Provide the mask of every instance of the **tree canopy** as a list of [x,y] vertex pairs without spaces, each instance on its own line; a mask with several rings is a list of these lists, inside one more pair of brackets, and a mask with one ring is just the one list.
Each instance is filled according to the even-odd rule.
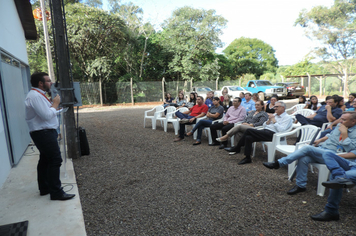
[[218,74],[218,59],[209,60],[209,56],[216,48],[223,46],[218,36],[222,34],[222,30],[225,26],[227,21],[221,16],[216,15],[215,10],[194,9],[186,6],[174,11],[171,17],[162,24],[163,31],[159,35],[160,43],[173,55],[173,59],[169,63],[169,71],[177,74],[178,78],[189,79],[193,78],[198,79],[204,79],[215,78]]
[[276,72],[278,65],[278,61],[276,58],[274,52],[276,51],[270,45],[266,43],[261,40],[254,38],[248,38],[242,37],[235,40],[223,51],[231,63],[233,72],[237,76],[249,73],[254,74],[259,77],[261,75],[267,72]]

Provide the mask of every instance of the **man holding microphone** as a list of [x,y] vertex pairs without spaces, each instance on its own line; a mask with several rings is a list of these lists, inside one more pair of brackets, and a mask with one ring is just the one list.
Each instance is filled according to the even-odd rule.
[[26,118],[32,140],[40,152],[40,156],[37,168],[37,179],[41,197],[50,193],[51,200],[67,200],[73,198],[75,194],[68,194],[63,191],[61,187],[60,174],[60,168],[62,161],[60,150],[57,140],[58,135],[56,130],[58,126],[57,111],[60,101],[60,96],[58,95],[50,101],[45,94],[50,91],[52,83],[47,73],[41,72],[39,73],[31,74],[31,83],[32,87],[25,100]]

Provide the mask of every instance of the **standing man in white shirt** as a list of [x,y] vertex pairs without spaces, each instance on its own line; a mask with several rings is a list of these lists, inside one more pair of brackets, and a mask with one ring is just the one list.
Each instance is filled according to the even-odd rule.
[[61,187],[60,174],[60,168],[62,161],[60,150],[57,140],[58,135],[56,130],[58,126],[57,111],[60,101],[59,95],[52,99],[53,103],[46,97],[46,92],[49,92],[52,83],[47,73],[41,72],[39,73],[31,74],[31,83],[32,87],[25,100],[26,117],[26,121],[29,127],[30,135],[40,154],[37,170],[37,179],[41,197],[50,193],[51,200],[67,200],[73,198],[75,194],[68,194],[63,191]]

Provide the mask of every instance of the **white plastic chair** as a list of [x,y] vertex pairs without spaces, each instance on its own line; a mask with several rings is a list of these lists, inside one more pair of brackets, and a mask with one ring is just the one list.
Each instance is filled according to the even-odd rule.
[[[203,129],[203,133],[204,131],[205,133],[208,138],[209,144],[212,144],[213,142],[211,135],[210,127],[207,127]],[[212,124],[220,122],[224,121],[223,120],[223,118],[217,120],[214,120],[212,123]]]
[[157,122],[154,121],[155,118],[153,113],[153,115],[148,115],[148,113],[153,112],[155,113],[156,112],[164,110],[164,108],[162,105],[158,106],[157,106],[153,108],[150,110],[145,111],[144,114],[144,127],[145,129],[146,119],[151,119],[152,122],[152,127],[154,126],[153,124]]
[[[275,134],[275,151],[278,151],[287,155],[288,155],[294,152],[303,146],[309,144],[315,135],[320,129],[321,128],[311,125],[307,125],[299,127],[298,128],[292,131],[284,133],[281,133]],[[288,145],[288,144],[284,142],[282,144],[281,140],[284,136],[285,139],[288,135],[289,136],[299,132],[300,140],[296,145]],[[288,176],[291,177],[296,165],[296,161],[288,165]]]
[[290,114],[294,115],[294,112],[301,110],[307,105],[305,104],[297,104],[295,105],[290,108],[285,110],[286,113],[287,111],[287,113],[291,111],[293,112]]
[[[261,143],[265,153],[266,152],[264,146],[267,146],[267,150],[268,162],[273,162],[275,159],[275,143],[277,138],[276,137],[277,134],[282,134],[287,133],[292,130],[293,126],[294,125],[290,125],[286,131],[275,133],[271,142],[261,141],[259,142]],[[287,141],[285,137],[281,137],[279,142],[283,144],[287,144]],[[254,142],[252,157],[256,156],[255,155],[256,145],[257,142]]]
[[164,121],[163,119],[164,125],[164,132],[167,132],[167,129],[168,123],[172,123],[173,126],[175,131],[175,135],[178,135],[178,131],[179,127],[178,119],[174,117],[176,111],[177,111],[175,107],[173,106],[169,106],[168,108],[167,106],[167,111]]

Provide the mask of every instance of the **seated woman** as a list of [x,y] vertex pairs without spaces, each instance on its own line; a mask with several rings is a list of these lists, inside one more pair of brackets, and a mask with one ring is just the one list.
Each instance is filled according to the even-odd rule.
[[195,104],[196,106],[196,93],[192,92],[191,94],[190,92],[190,97],[189,102],[186,103],[185,107],[192,108]]
[[318,102],[318,98],[314,95],[313,94],[310,98],[310,101],[307,102],[305,107],[303,108],[306,109],[310,109],[315,111],[319,110],[319,109],[322,105]]
[[345,111],[346,110],[346,106],[344,101],[344,97],[340,96],[339,97],[339,103],[338,107],[342,109],[342,111]]
[[197,138],[195,143],[193,143],[193,145],[197,145],[201,144],[201,142],[202,130],[207,127],[210,127],[213,121],[218,119],[222,118],[224,109],[220,104],[219,101],[221,100],[217,97],[214,97],[213,100],[213,106],[209,108],[209,109],[206,116],[207,116],[207,119],[201,120],[197,123],[191,131],[187,133],[187,136],[191,136],[197,129],[198,131]]
[[234,144],[231,146],[236,146],[238,142],[241,138],[244,133],[247,129],[252,128],[263,125],[264,122],[268,120],[268,116],[266,112],[264,110],[264,102],[260,100],[255,103],[255,106],[256,110],[252,110],[248,115],[242,122],[242,123],[235,126],[227,132],[227,134],[221,137],[216,139],[217,141],[222,142],[227,141],[230,136],[231,138],[234,134],[235,135]]
[[268,113],[274,114],[275,113],[275,109],[274,108],[275,104],[278,100],[278,96],[275,96],[275,95],[271,97],[270,102],[271,103],[267,103],[265,106],[264,110]]
[[222,92],[222,96],[220,96],[220,102],[223,102],[224,100],[225,95],[228,94],[228,91],[226,87]]
[[170,105],[173,101],[174,99],[171,95],[170,93],[166,93],[165,97],[165,101],[163,105],[165,109],[167,106],[171,106]]
[[252,95],[252,99],[255,103],[260,100],[259,95],[258,97],[258,93],[253,93]]
[[183,93],[179,93],[177,98],[176,99],[176,103],[172,103],[171,106],[174,106],[179,108],[185,106],[186,102],[187,103],[184,97],[184,94]]
[[304,96],[300,96],[299,99],[299,103],[297,104],[306,104],[306,97]]
[[231,100],[231,96],[229,94],[225,94],[224,97],[224,101],[222,102],[220,102],[220,104],[223,108],[224,109],[224,113],[226,113],[226,112],[229,108],[230,107],[233,105]]
[[345,103],[347,109],[350,108],[352,108],[353,104],[352,106],[353,101],[355,101],[356,95],[356,93],[350,93],[349,96],[349,101]]

